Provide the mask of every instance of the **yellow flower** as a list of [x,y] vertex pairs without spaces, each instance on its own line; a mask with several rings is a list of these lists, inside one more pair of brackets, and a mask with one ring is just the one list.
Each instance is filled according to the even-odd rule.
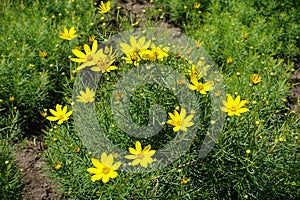
[[233,58],[229,57],[228,59],[227,57],[227,64],[229,64],[233,62]]
[[248,38],[248,34],[246,33],[244,33],[243,36],[244,39],[247,39]]
[[94,158],[91,158],[91,160],[95,168],[88,168],[87,171],[94,174],[96,174],[91,177],[91,180],[94,182],[101,179],[103,183],[107,183],[108,182],[110,178],[115,178],[119,175],[118,174],[115,170],[116,170],[120,167],[121,163],[122,162],[118,162],[114,163],[114,159],[113,154],[111,154],[107,155],[104,151],[101,156],[101,162],[98,160]]
[[146,37],[141,37],[140,39],[136,40],[137,39],[133,36],[131,36],[130,39],[130,45],[122,42],[119,44],[121,47],[121,51],[125,53],[126,54],[130,54],[134,52],[139,52],[148,49],[150,47],[151,41],[146,41]]
[[81,149],[80,147],[75,147],[74,151],[77,153],[79,153]]
[[58,124],[62,124],[64,121],[68,120],[70,116],[72,113],[72,111],[67,112],[67,106],[63,106],[65,107],[62,109],[62,105],[57,104],[56,107],[56,111],[52,109],[50,109],[50,112],[55,116],[48,116],[47,119],[51,121],[57,121],[58,119]]
[[232,96],[229,93],[227,96],[227,101],[223,100],[222,101],[225,107],[222,107],[221,110],[225,112],[228,112],[228,116],[234,116],[232,115],[240,116],[241,113],[244,113],[250,110],[247,108],[243,108],[243,107],[248,101],[246,100],[240,101],[240,96],[237,96],[236,99],[233,100]]
[[9,99],[10,102],[12,102],[16,99],[15,98],[14,96],[10,96]]
[[97,40],[94,40],[93,44],[92,45],[92,49],[86,44],[84,44],[84,48],[85,54],[77,49],[74,49],[72,50],[73,54],[77,56],[79,58],[71,58],[71,60],[75,62],[81,63],[83,64],[76,69],[78,71],[86,67],[87,66],[91,66],[96,64],[96,58],[99,57],[99,54],[103,53],[100,51],[97,52],[98,45]]
[[140,164],[142,167],[147,168],[148,166],[148,162],[149,164],[155,161],[153,159],[152,156],[154,155],[156,151],[154,150],[149,150],[151,149],[151,145],[150,144],[146,146],[142,151],[142,148],[141,143],[138,141],[136,141],[135,145],[135,149],[130,147],[129,150],[129,152],[133,155],[126,155],[125,158],[133,160],[131,164],[134,166]]
[[92,36],[89,36],[89,42],[94,42],[96,38],[94,35],[90,35]]
[[142,51],[139,53],[142,58],[148,60],[153,61],[157,60],[162,61],[164,57],[168,57],[168,55],[169,47],[162,47],[162,45],[160,45],[156,46],[155,44],[151,44],[151,50],[146,50]]
[[77,100],[78,102],[87,103],[92,103],[94,100],[95,92],[91,89],[88,87],[87,86],[85,92],[83,91],[78,92],[80,93],[80,96],[77,96]]
[[43,58],[47,57],[47,52],[43,51],[40,51],[39,54],[40,57]]
[[42,117],[46,117],[47,115],[47,109],[43,109],[45,110],[40,113]]
[[170,113],[168,113],[171,118],[171,119],[167,121],[167,124],[174,126],[173,131],[176,132],[180,130],[187,131],[187,128],[195,124],[192,122],[191,121],[194,116],[195,115],[191,114],[190,115],[186,117],[186,110],[183,108],[182,107],[180,114],[175,110],[174,109],[174,114]]
[[198,82],[198,81],[195,76],[196,75],[191,75],[191,80],[192,84],[189,84],[188,87],[189,89],[198,91],[199,92],[202,94],[207,94],[207,92],[213,89],[214,83],[213,81],[209,81],[205,83]]
[[184,177],[181,179],[181,183],[183,184],[187,184],[189,181],[189,179]]
[[109,0],[107,3],[103,3],[103,2],[102,0],[98,8],[98,12],[102,14],[108,13],[109,12],[111,8],[111,4]]
[[207,76],[207,71],[210,69],[211,65],[204,65],[206,64],[202,61],[204,60],[199,60],[196,65],[196,66],[192,64],[192,65],[191,69],[187,70],[187,74],[191,75],[195,75],[197,79],[198,78],[199,79],[205,76]]
[[59,160],[57,164],[56,165],[54,162],[53,167],[57,170],[61,169],[62,166],[60,161]]
[[100,49],[98,55],[96,63],[96,66],[92,67],[91,70],[97,72],[102,72],[102,73],[106,72],[110,72],[111,70],[115,70],[119,68],[117,66],[113,66],[111,65],[115,62],[115,58],[116,52],[113,52],[112,47],[110,47],[110,48],[106,46],[103,54],[103,49]]
[[65,26],[64,31],[65,32],[61,32],[59,36],[59,37],[63,39],[70,40],[76,37],[78,35],[75,35],[75,31],[76,32],[74,27],[71,27],[69,31],[68,30]]
[[253,84],[257,84],[261,82],[262,80],[260,74],[253,74],[250,76],[250,80],[251,80]]
[[196,9],[200,8],[200,3],[199,2],[195,2],[194,5],[195,10]]

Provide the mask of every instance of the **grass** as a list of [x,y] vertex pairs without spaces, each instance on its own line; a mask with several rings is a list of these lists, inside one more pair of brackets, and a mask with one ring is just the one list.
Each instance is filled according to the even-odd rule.
[[[297,2],[289,1],[246,2],[238,1],[200,1],[200,8],[195,8],[194,1],[154,1],[149,8],[145,9],[145,25],[159,24],[160,20],[168,21],[181,28],[182,32],[193,42],[193,51],[183,51],[179,48],[182,43],[161,37],[153,38],[152,33],[124,32],[138,26],[133,19],[133,12],[128,16],[115,0],[111,2],[111,10],[107,13],[101,14],[96,11],[100,2],[88,1],[55,1],[50,3],[38,1],[23,1],[19,4],[6,0],[1,3],[0,50],[1,56],[0,77],[1,117],[0,130],[6,141],[21,141],[24,135],[36,132],[43,135],[47,149],[44,156],[48,163],[48,168],[54,181],[59,184],[65,199],[226,199],[298,199],[300,195],[299,158],[299,114],[289,109],[287,102],[290,87],[289,76],[296,70],[294,61],[299,58],[299,6]],[[94,35],[99,43],[119,33],[128,44],[131,34],[146,35],[146,40],[169,48],[168,55],[159,61],[155,59],[154,63],[167,66],[179,73],[190,83],[187,71],[191,69],[191,61],[196,64],[199,57],[198,51],[205,57],[205,62],[213,66],[210,56],[216,65],[216,69],[222,74],[222,86],[218,85],[216,77],[206,76],[198,81],[214,81],[215,88],[206,95],[184,88],[183,100],[176,98],[183,83],[178,79],[175,91],[172,84],[178,76],[168,79],[158,73],[156,69],[148,72],[139,83],[136,74],[128,75],[135,69],[141,69],[145,65],[153,62],[141,58],[138,67],[122,58],[122,52],[118,50],[114,63],[119,68],[103,74],[99,81],[86,78],[97,78],[97,74],[88,67],[78,72],[74,70],[81,64],[69,60],[73,55],[72,50],[76,48],[83,52],[83,44],[93,45],[90,36]],[[160,132],[153,137],[143,138],[134,137],[133,132],[152,133],[150,128],[145,128],[153,118],[148,113],[154,109],[153,105],[161,105],[169,114],[186,108],[189,115],[193,109],[197,114],[193,119],[196,124],[198,118],[201,123],[188,129],[190,134],[195,129],[195,137],[182,131],[180,137],[187,137],[191,145],[184,154],[164,168],[160,168],[164,161],[156,156],[167,143],[175,138],[173,126],[168,123],[164,123]],[[101,181],[91,182],[91,175],[86,169],[94,167],[90,158],[100,159],[100,155],[104,152],[114,154],[114,162],[122,161],[118,176],[105,183]],[[131,166],[129,160],[124,159],[129,147],[133,147],[138,139],[142,144],[142,148],[151,143],[151,149],[157,150],[154,156],[156,160],[147,168]],[[224,116],[221,135],[211,152],[203,158],[198,157],[200,148],[214,118],[211,112],[215,109]],[[10,189],[0,190],[8,197],[21,186],[13,158],[8,156],[0,159],[0,165],[14,175],[11,181],[1,179],[1,187]],[[249,101],[243,106],[250,110],[238,116],[229,116],[219,109],[226,98],[225,93]],[[57,104],[68,107],[68,111],[73,110],[71,117],[60,125],[45,118],[44,110],[50,115],[49,109],[54,109]],[[95,92],[95,115],[91,115],[89,104],[79,103],[77,98],[80,90],[85,91],[87,85]],[[77,37],[68,41],[57,37],[64,28],[75,28]],[[94,149],[90,146],[96,141],[103,141],[100,136],[106,136],[118,149],[101,144]],[[128,117],[121,118],[124,114],[123,101],[128,102],[128,112],[132,117],[132,121],[126,125]],[[261,82],[253,83],[250,76],[258,73],[261,77]],[[156,84],[150,83],[143,85],[152,73],[156,78]],[[130,77],[125,84],[117,85],[125,74]],[[6,156],[10,151],[6,143],[1,150]],[[93,129],[97,123],[103,131],[102,135]],[[195,96],[198,102],[192,104],[188,94]],[[213,103],[214,97],[220,103],[217,109]],[[126,97],[130,88],[134,88],[131,97]],[[116,86],[126,93],[115,93]],[[84,118],[75,113],[79,108]],[[117,46],[112,43],[103,43],[112,45],[114,51]],[[134,173],[139,170],[147,170],[142,173]],[[161,86],[162,82],[167,82],[166,87]],[[152,167],[158,170],[146,171]],[[168,114],[164,122],[171,118]],[[94,125],[87,127],[86,122]],[[83,135],[88,137],[82,141]],[[77,90],[73,91],[73,84]]]

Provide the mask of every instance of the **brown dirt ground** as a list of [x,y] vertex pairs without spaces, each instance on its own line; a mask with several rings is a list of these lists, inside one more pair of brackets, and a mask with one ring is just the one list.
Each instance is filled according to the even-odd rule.
[[24,183],[25,185],[21,194],[21,199],[26,200],[57,200],[61,199],[61,195],[57,192],[55,184],[51,181],[47,175],[48,172],[45,169],[46,162],[40,156],[43,151],[43,143],[41,138],[34,143],[32,139],[26,140],[25,145],[19,144],[17,146],[16,160],[21,172],[23,176]]

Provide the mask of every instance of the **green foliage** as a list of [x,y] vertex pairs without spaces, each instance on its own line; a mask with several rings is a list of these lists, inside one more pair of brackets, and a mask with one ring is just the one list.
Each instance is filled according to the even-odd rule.
[[22,185],[19,172],[18,173],[18,169],[15,164],[15,161],[12,155],[11,156],[11,151],[8,144],[6,140],[0,138],[0,195],[2,199],[12,200],[13,199],[18,199],[19,197]]

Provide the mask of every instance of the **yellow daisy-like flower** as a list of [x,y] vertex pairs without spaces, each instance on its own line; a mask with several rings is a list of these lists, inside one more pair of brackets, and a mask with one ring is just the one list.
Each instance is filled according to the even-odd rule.
[[87,86],[85,92],[83,91],[78,92],[80,93],[80,96],[77,96],[77,101],[79,102],[86,103],[90,103],[94,102],[95,92],[94,93],[93,89],[91,89],[88,87]]
[[146,37],[141,37],[140,39],[136,40],[137,39],[133,36],[131,36],[130,39],[130,44],[127,44],[122,42],[119,44],[121,48],[121,51],[125,53],[126,54],[130,54],[134,52],[139,52],[148,49],[150,47],[151,41],[146,41]]
[[47,53],[46,51],[41,51],[40,50],[39,55],[41,58],[46,58],[48,54]]
[[212,90],[214,85],[214,82],[213,81],[209,81],[205,83],[198,82],[198,80],[197,80],[195,75],[191,75],[190,79],[191,79],[192,84],[189,84],[188,87],[189,89],[198,91],[199,92],[202,94],[207,94],[207,92]]
[[90,35],[92,36],[89,36],[89,42],[94,42],[96,38],[94,35]]
[[262,80],[261,76],[259,75],[261,74],[253,74],[250,76],[250,80],[251,80],[253,84],[257,84],[261,82]]
[[65,107],[62,109],[62,105],[57,104],[56,107],[56,111],[52,109],[50,109],[51,114],[55,115],[53,116],[48,116],[47,119],[51,121],[57,121],[58,119],[58,124],[62,124],[64,121],[68,120],[70,116],[72,113],[72,111],[67,112],[67,106],[63,106]]
[[86,44],[84,44],[84,49],[85,53],[84,53],[77,49],[74,49],[72,50],[73,54],[77,56],[79,58],[71,58],[72,61],[80,63],[84,63],[76,69],[78,71],[86,67],[87,66],[91,66],[96,64],[96,58],[99,57],[102,52],[100,51],[97,52],[98,45],[97,40],[94,40],[93,44],[92,45],[92,49]]
[[199,2],[195,2],[194,5],[195,10],[196,9],[200,8],[200,3]]
[[53,167],[57,170],[61,169],[62,166],[60,161],[58,161],[56,165],[56,163],[53,164]]
[[111,3],[109,0],[107,3],[103,3],[103,2],[102,0],[98,8],[98,12],[102,14],[104,14],[109,12],[111,8]]
[[228,64],[229,64],[233,62],[233,58],[229,57],[229,59],[228,57],[226,61],[227,63]]
[[112,66],[112,65],[115,61],[116,52],[113,52],[112,47],[110,47],[110,48],[106,46],[104,50],[102,49],[99,50],[99,56],[95,59],[97,59],[96,66],[92,67],[91,70],[97,72],[102,72],[102,73],[106,72],[110,72],[110,71],[118,69],[118,67],[116,66]]
[[167,120],[167,124],[174,126],[173,131],[176,132],[180,130],[187,131],[187,128],[195,124],[192,122],[191,121],[194,116],[195,115],[191,114],[190,115],[186,117],[186,110],[183,108],[182,107],[180,114],[175,110],[174,109],[174,114],[170,113],[168,113],[171,118],[172,119]]
[[133,160],[132,163],[131,161],[132,166],[136,166],[136,165],[140,164],[142,167],[147,168],[150,163],[154,162],[153,158],[152,157],[155,153],[157,151],[153,150],[149,150],[151,149],[151,144],[147,145],[143,150],[141,144],[139,141],[136,141],[135,145],[135,149],[130,147],[129,150],[129,152],[133,155],[126,155],[125,158]]
[[162,47],[162,45],[160,45],[156,46],[153,42],[151,45],[151,50],[146,50],[142,51],[139,53],[143,59],[144,59],[148,60],[153,61],[157,60],[162,61],[164,57],[168,57],[168,55],[169,47]]
[[225,107],[222,107],[221,110],[225,112],[228,112],[228,116],[234,116],[232,115],[240,116],[241,113],[245,113],[246,112],[250,110],[247,108],[243,108],[243,106],[249,101],[245,100],[241,101],[240,98],[240,96],[237,96],[236,99],[233,99],[231,95],[229,93],[227,96],[227,101],[223,100],[222,101]]
[[75,32],[76,32],[74,27],[71,27],[69,31],[68,30],[65,26],[64,31],[65,32],[61,32],[59,36],[59,38],[65,39],[67,40],[71,40],[77,36],[76,34],[75,36]]
[[91,158],[92,164],[96,167],[94,168],[88,168],[87,171],[94,174],[96,174],[91,177],[91,180],[94,182],[101,179],[103,183],[107,183],[108,182],[110,178],[115,178],[119,175],[118,174],[115,170],[116,170],[120,167],[121,163],[120,161],[115,163],[114,162],[114,158],[113,154],[111,154],[107,155],[104,151],[101,156],[101,162],[98,160],[94,158]]
[[187,184],[189,181],[189,179],[185,177],[182,177],[181,182],[183,184]]

